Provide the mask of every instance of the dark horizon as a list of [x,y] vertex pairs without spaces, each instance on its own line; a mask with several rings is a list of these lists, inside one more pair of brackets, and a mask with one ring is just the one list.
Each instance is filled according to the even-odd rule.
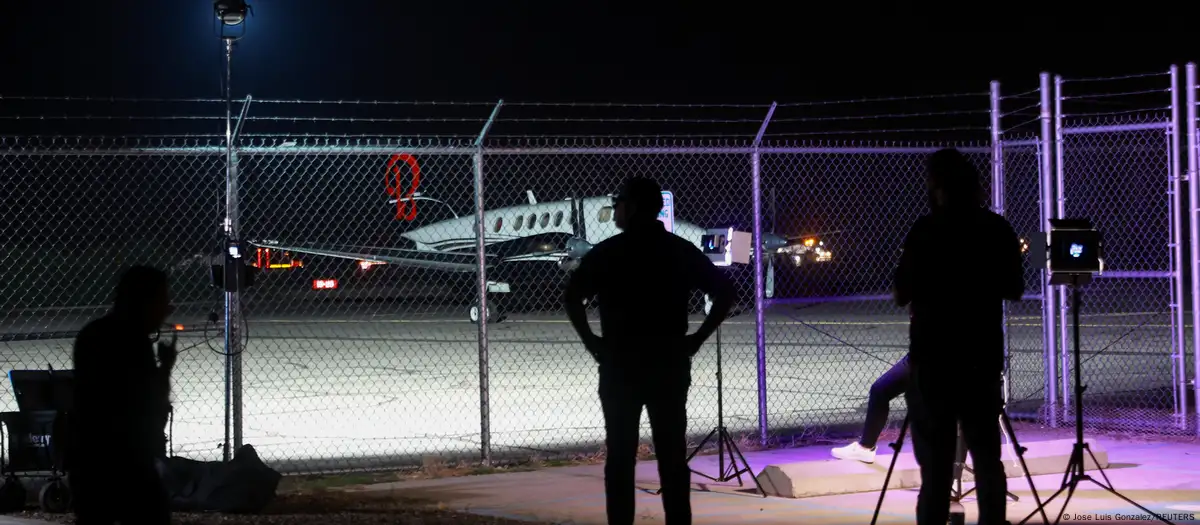
[[[245,34],[234,52],[234,97],[301,99],[556,102],[737,103],[741,104],[957,93],[986,93],[989,81],[1000,80],[1011,92],[1035,89],[1042,70],[1073,78],[1156,72],[1200,58],[1189,50],[1187,34],[1159,24],[1155,32],[1084,33],[1056,30],[1055,17],[1031,11],[1028,22],[1004,25],[1005,33],[980,24],[970,32],[943,32],[915,14],[876,9],[875,19],[826,16],[805,20],[783,16],[772,22],[768,8],[740,13],[706,13],[697,9],[671,11],[669,6],[628,11],[609,6],[587,9],[578,6],[517,10],[485,5],[466,10],[447,5],[421,3],[339,2],[337,6],[313,0],[255,0],[247,23],[232,31]],[[223,53],[210,1],[162,2],[138,0],[119,11],[100,3],[21,2],[6,6],[3,27],[6,50],[0,94],[153,98],[221,97]],[[810,34],[810,27],[826,24],[828,33]]]

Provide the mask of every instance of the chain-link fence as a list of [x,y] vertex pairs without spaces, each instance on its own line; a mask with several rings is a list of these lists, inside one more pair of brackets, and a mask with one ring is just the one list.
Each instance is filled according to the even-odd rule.
[[[1045,338],[1044,321],[1042,314],[1042,270],[1036,265],[1028,263],[1025,267],[1026,300],[1007,305],[1007,338],[1008,360],[1007,382],[1008,408],[1011,417],[1045,418],[1045,401],[1046,369],[1043,343]],[[1019,137],[1006,137],[1002,144],[1003,202],[1003,213],[1019,236],[1029,244],[1045,238],[1038,234],[1043,231],[1040,209],[1041,142],[1035,137]]]
[[[927,199],[923,172],[925,159],[937,147],[877,147],[852,148],[801,148],[763,156],[762,185],[779,214],[771,218],[770,229],[795,232],[828,244],[833,259],[824,263],[779,261],[774,270],[774,296],[766,313],[768,417],[772,427],[794,429],[862,424],[871,384],[908,352],[908,313],[892,302],[892,276],[906,231],[926,210]],[[983,174],[989,174],[990,151],[986,146],[958,144],[960,150],[969,154]],[[987,176],[980,183],[990,186]],[[903,398],[892,403],[903,406]]]
[[[1061,217],[1087,217],[1105,234],[1105,271],[1080,291],[1079,327],[1074,326],[1074,290],[1062,285],[1058,293],[1060,394],[1066,417],[1074,418],[1074,340],[1079,337],[1081,381],[1087,386],[1083,419],[1098,425],[1128,429],[1151,428],[1187,432],[1185,400],[1188,396],[1183,318],[1183,265],[1179,99],[1175,68],[1168,73],[1143,76],[1140,80],[1156,90],[1123,87],[1103,89],[1096,86],[1130,79],[1055,79],[1057,163],[1056,182],[1059,188],[1057,211]],[[1150,93],[1149,101],[1112,105],[1113,100]],[[1086,105],[1089,100],[1103,99],[1107,103],[1099,108]]]
[[[1065,121],[1059,138],[1047,124],[1039,134],[1016,126],[1001,130],[993,109],[995,150],[986,141],[909,144],[719,140],[602,139],[558,140],[327,138],[283,134],[242,138],[235,151],[239,231],[256,280],[241,293],[240,346],[241,440],[285,471],[310,471],[419,464],[426,457],[517,459],[596,449],[604,438],[594,364],[579,344],[562,308],[563,287],[578,254],[616,233],[611,197],[624,177],[653,176],[669,193],[673,230],[698,244],[709,229],[762,230],[762,257],[726,268],[740,290],[735,312],[694,361],[688,430],[697,440],[716,425],[718,344],[722,361],[724,423],[735,434],[859,431],[870,385],[907,351],[907,314],[890,301],[892,273],[906,229],[927,209],[922,166],[927,154],[950,145],[970,154],[993,192],[993,202],[1028,244],[1042,242],[1047,217],[1079,215],[1091,218],[1108,237],[1107,275],[1086,288],[1083,337],[1088,424],[1180,429],[1192,373],[1186,363],[1177,233],[1183,234],[1174,203],[1172,120]],[[73,332],[106,309],[114,276],[129,263],[146,263],[171,269],[183,353],[174,383],[173,451],[193,459],[219,460],[225,440],[226,354],[222,290],[212,284],[211,270],[225,248],[226,154],[224,138],[58,139],[6,138],[0,146],[7,230],[0,276],[5,320],[2,350],[9,368],[69,368]],[[1045,309],[1042,268],[1027,265],[1027,300],[1007,306],[1009,413],[1062,425],[1071,393],[1068,334],[1057,294]],[[1004,98],[1036,108],[1051,98],[1037,91]],[[763,264],[763,302],[756,301],[755,264]],[[693,322],[699,323],[706,301],[695,297]],[[903,399],[896,399],[894,418],[903,417]],[[1044,111],[1032,123],[1049,124]]]
[[[105,313],[118,272],[131,264],[148,264],[169,270],[178,311],[175,320],[186,325],[179,342],[181,354],[174,379],[174,450],[197,459],[219,459],[223,422],[223,347],[206,317],[221,295],[209,286],[207,255],[219,247],[224,187],[224,160],[210,144],[162,139],[91,139],[27,137],[0,140],[0,178],[5,205],[0,208],[5,227],[0,272],[0,293],[4,322],[1,352],[7,369],[70,369],[73,335],[89,320]],[[4,409],[16,410],[12,392],[6,388]]]

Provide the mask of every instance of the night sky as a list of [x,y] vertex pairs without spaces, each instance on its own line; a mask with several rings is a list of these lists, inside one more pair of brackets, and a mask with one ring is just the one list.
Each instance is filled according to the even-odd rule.
[[[1094,4],[1057,15],[1039,7],[1009,3],[962,4],[958,23],[948,24],[927,17],[954,15],[928,8],[910,10],[895,2],[886,10],[857,2],[839,12],[826,5],[790,11],[747,3],[714,3],[711,9],[694,2],[469,2],[257,0],[235,59],[234,94],[273,98],[571,101],[760,102],[985,90],[990,79],[1034,89],[1040,69],[1076,77],[1164,70],[1171,64],[1196,59],[1170,12],[1150,9],[1143,16],[1124,3],[1119,10]],[[5,2],[0,21],[5,42],[0,94],[157,97],[220,96],[221,49],[208,0],[126,0],[119,2],[48,1]]]

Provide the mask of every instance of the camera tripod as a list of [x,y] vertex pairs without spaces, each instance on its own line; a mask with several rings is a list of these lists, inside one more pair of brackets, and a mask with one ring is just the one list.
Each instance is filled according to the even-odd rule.
[[[962,493],[961,484],[961,475],[964,470],[973,473],[972,469],[965,464],[966,454],[966,447],[960,430],[957,445],[954,480],[949,501],[951,508],[951,517],[952,523],[962,524],[965,520],[960,501],[975,488]],[[1001,407],[1000,415],[1001,431],[1007,436],[1015,454],[1019,460],[1022,470],[1036,501],[1041,502],[1024,458],[1024,454],[1027,449],[1018,443],[1005,407]],[[908,429],[910,420],[907,414],[902,423],[897,440],[889,445],[894,451],[873,516],[871,525],[876,524],[893,471],[903,445],[904,438]],[[1016,502],[1020,499],[1009,491],[1006,496]],[[1042,510],[1044,522],[1049,523],[1048,518]]]
[[[1063,478],[1061,488],[1040,505],[1034,514],[1040,511],[1045,516],[1044,507],[1066,490],[1067,494],[1059,513],[1059,521],[1077,489],[1080,482],[1089,481],[1168,525],[1175,524],[1115,490],[1083,436],[1083,407],[1082,396],[1086,388],[1081,382],[1080,321],[1081,297],[1080,286],[1091,281],[1091,274],[1073,274],[1060,274],[1052,277],[1052,284],[1070,284],[1072,293],[1072,308],[1074,359],[1074,402],[1076,441]],[[1104,479],[1102,483],[1086,473],[1086,468],[1084,454],[1085,450]],[[1026,523],[1033,514],[1023,520],[1018,525]]]
[[[974,487],[964,492],[962,488],[962,476],[964,472],[974,475],[974,470],[965,463],[968,451],[960,426],[957,441],[956,459],[954,466],[954,474],[951,498],[951,503],[960,503],[962,499],[976,490]],[[1015,455],[1019,457],[1027,450],[1022,446],[1018,452],[1018,445],[1012,441],[1011,423],[1007,420],[1007,415],[1002,412],[1000,417],[1002,435],[1008,439]],[[1006,492],[1006,497],[1015,502],[1020,501],[1020,498],[1011,492]]]
[[[741,475],[745,474],[752,478],[758,490],[766,499],[767,494],[753,473],[747,462],[723,423],[723,391],[721,329],[717,328],[715,335],[717,368],[716,372],[717,386],[717,402],[718,424],[699,444],[687,458],[686,463],[690,464],[692,460],[704,447],[711,440],[715,438],[717,442],[718,452],[718,473],[716,477],[691,469],[693,473],[715,482],[722,483],[737,479],[739,487],[744,486]],[[729,463],[725,462],[727,452]],[[662,494],[660,489],[654,494]]]

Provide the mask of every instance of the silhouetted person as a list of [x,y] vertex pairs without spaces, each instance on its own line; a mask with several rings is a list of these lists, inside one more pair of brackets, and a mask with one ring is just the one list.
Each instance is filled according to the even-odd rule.
[[905,355],[870,386],[866,417],[860,439],[848,445],[832,449],[832,455],[840,459],[860,461],[866,463],[874,463],[878,438],[886,424],[890,409],[889,403],[904,394],[908,390],[910,375],[909,356]]
[[1001,378],[1004,366],[1003,300],[1020,300],[1024,288],[1021,245],[1008,220],[984,208],[979,176],[974,166],[959,151],[948,149],[934,153],[927,164],[927,184],[932,212],[919,218],[905,239],[894,290],[896,303],[911,308],[910,345],[911,386],[906,394],[916,458],[920,466],[922,482],[917,504],[918,525],[944,525],[948,518],[958,431],[959,426],[973,461],[981,525],[1005,523],[1006,478],[1002,462],[999,418],[1003,405]]
[[[572,324],[599,366],[599,394],[605,420],[607,456],[604,470],[609,525],[631,525],[635,518],[635,467],[642,407],[646,407],[652,429],[667,525],[691,524],[690,470],[687,464],[686,403],[691,380],[691,359],[725,318],[732,306],[733,290],[729,281],[694,243],[668,232],[657,218],[663,206],[660,185],[646,178],[628,179],[614,203],[616,224],[623,232],[600,243],[589,251],[571,276],[566,295],[566,309]],[[713,303],[709,314],[696,332],[688,335],[689,302],[697,289],[709,295]],[[588,325],[584,300],[598,298],[602,337],[596,335]]]
[[176,359],[175,341],[157,343],[157,356],[161,364],[156,364],[152,335],[157,333],[173,309],[169,296],[168,278],[161,270],[145,267],[133,267],[122,275],[116,289],[113,308],[108,314],[87,324],[76,337],[73,356],[76,380],[68,469],[78,525],[110,524],[167,525],[170,520],[169,500],[155,465],[156,458],[165,456],[165,428],[169,411],[170,375]]

